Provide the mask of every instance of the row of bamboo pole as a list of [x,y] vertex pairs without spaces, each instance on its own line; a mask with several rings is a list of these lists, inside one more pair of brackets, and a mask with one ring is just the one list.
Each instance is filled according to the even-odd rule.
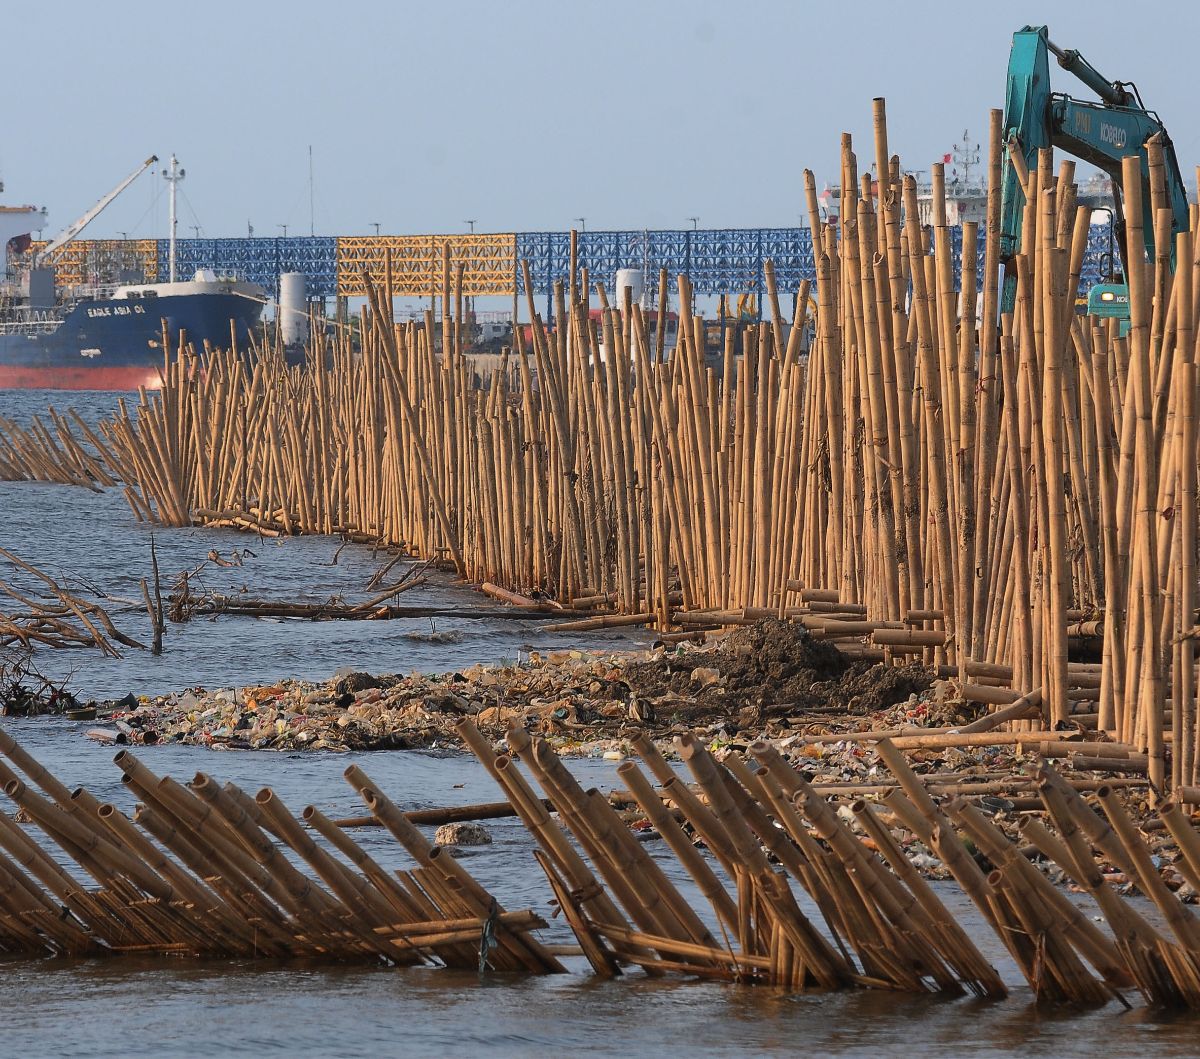
[[[1099,785],[1093,804],[1045,762],[1028,776],[1048,824],[1032,813],[1022,818],[1021,838],[1092,897],[1108,929],[1102,929],[1031,863],[1024,850],[965,796],[926,785],[891,739],[875,745],[893,780],[878,804],[850,791],[849,820],[838,808],[836,791],[823,796],[766,741],[718,760],[692,735],[676,738],[676,748],[696,784],[690,787],[645,736],[634,743],[642,762],[625,761],[617,772],[707,905],[701,918],[657,862],[627,833],[607,799],[580,786],[547,744],[514,726],[507,734],[508,753],[498,753],[467,718],[458,732],[493,776],[539,846],[538,859],[594,972],[608,978],[633,965],[652,975],[675,971],[701,978],[761,982],[792,990],[862,986],[951,995],[1004,996],[1008,988],[967,931],[911,863],[896,832],[911,831],[941,860],[1042,1001],[1103,1005],[1133,987],[1155,1006],[1200,1006],[1200,922],[1167,887],[1113,785]],[[1181,871],[1200,882],[1200,838],[1175,800],[1166,801],[1158,818],[1179,845]],[[1100,874],[1092,848],[1121,868],[1155,906],[1164,927],[1154,926]],[[518,767],[520,762],[558,815],[554,819]],[[990,871],[968,852],[967,840],[990,866]],[[702,840],[709,857],[693,845],[693,834]]]
[[[878,803],[851,792],[848,815],[839,809],[839,792],[820,793],[766,741],[718,760],[693,736],[678,737],[675,747],[695,783],[689,786],[645,736],[617,773],[701,900],[700,908],[689,903],[660,858],[651,857],[603,795],[583,788],[546,742],[514,726],[507,734],[508,753],[498,753],[468,718],[457,727],[537,844],[534,852],[583,956],[597,975],[610,978],[637,967],[653,978],[667,974],[770,985],[794,991],[856,987],[999,998],[1009,989],[967,928],[911,863],[897,834],[911,831],[940,858],[1042,1002],[1103,1005],[1132,988],[1157,1007],[1200,1007],[1200,920],[1168,889],[1113,785],[1099,786],[1092,803],[1044,762],[1029,774],[1045,817],[1024,816],[1019,838],[1066,872],[1097,906],[1106,930],[1032,865],[1024,850],[966,798],[925,784],[890,739],[876,747],[894,782]],[[528,974],[563,971],[555,951],[530,933],[546,924],[531,911],[508,912],[445,849],[432,846],[411,820],[354,765],[345,772],[376,822],[389,831],[418,866],[391,873],[314,806],[295,817],[269,787],[254,796],[199,772],[187,786],[156,775],[126,750],[116,755],[123,782],[140,801],[132,818],[80,787],[72,792],[7,734],[0,733],[0,782],[28,823],[0,811],[0,951],[16,954],[223,956],[483,967]],[[1158,816],[1179,847],[1179,870],[1200,889],[1200,837],[1175,800],[1167,800]],[[1157,923],[1119,895],[1097,868],[1094,849],[1120,868],[1156,907]]]
[[[790,322],[782,318],[773,270],[767,270],[769,319],[733,334],[714,362],[686,275],[678,277],[679,344],[664,349],[664,312],[652,328],[641,306],[577,269],[555,287],[556,327],[546,327],[529,295],[530,325],[482,387],[463,347],[461,272],[444,259],[441,320],[394,321],[390,269],[381,289],[369,283],[359,350],[341,333],[313,350],[305,367],[286,369],[276,350],[181,352],[165,364],[162,386],[78,441],[64,419],[57,440],[35,427],[0,444],[0,459],[26,467],[53,447],[50,471],[97,480],[80,453],[122,482],[137,516],[172,526],[204,521],[276,533],[349,533],[449,561],[463,576],[527,598],[540,595],[597,611],[572,629],[655,622],[661,629],[718,627],[769,615],[794,618],[863,657],[945,663],[969,686],[973,668],[994,666],[1015,698],[1037,692],[1040,717],[1006,722],[1017,727],[1061,725],[1086,700],[1103,732],[1146,753],[1155,790],[1200,783],[1194,652],[1197,598],[1196,393],[1200,242],[1191,231],[1156,239],[1157,259],[1129,263],[1131,331],[1074,312],[1091,214],[1077,203],[1073,164],[1042,151],[1033,170],[1012,154],[1026,195],[1020,252],[1008,266],[1017,292],[1012,310],[1001,311],[998,195],[1005,156],[999,111],[991,114],[984,281],[955,261],[941,164],[933,166],[933,225],[921,227],[914,183],[889,151],[884,101],[874,101],[874,181],[843,136],[840,225],[821,222],[813,174],[804,175],[816,251],[815,310],[805,283]],[[1134,157],[1125,166],[1127,246],[1142,247],[1142,175]],[[1161,237],[1169,221],[1160,145],[1151,140],[1149,196]],[[1099,645],[1103,677],[1081,697],[1071,651],[1087,641]],[[980,226],[963,225],[962,258],[975,261]]]
[[[283,958],[476,968],[542,973],[563,971],[561,963],[529,933],[546,924],[530,910],[507,912],[451,855],[433,845],[356,765],[346,770],[346,779],[416,864],[411,870],[388,871],[316,807],[308,806],[298,820],[269,787],[251,796],[232,783],[221,785],[201,772],[187,785],[156,775],[127,750],[116,755],[123,783],[138,801],[132,817],[82,788],[71,791],[4,732],[0,734],[0,772],[0,786],[30,824],[23,829],[14,816],[0,811],[0,951],[17,954],[116,955],[132,953],[253,958]],[[496,943],[481,955],[480,942],[486,931]]]

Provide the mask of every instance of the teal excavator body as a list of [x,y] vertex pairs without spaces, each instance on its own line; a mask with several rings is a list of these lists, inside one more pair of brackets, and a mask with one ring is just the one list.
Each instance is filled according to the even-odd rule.
[[[1159,116],[1146,108],[1132,83],[1105,80],[1077,51],[1060,49],[1049,40],[1046,26],[1028,26],[1013,35],[1008,72],[1003,139],[1019,149],[1030,171],[1036,170],[1039,148],[1056,147],[1097,167],[1112,177],[1118,232],[1123,261],[1128,262],[1130,253],[1147,253],[1153,259],[1155,233],[1146,142],[1159,133],[1164,155],[1167,197],[1173,217],[1173,234],[1188,229],[1187,197],[1174,149]],[[1018,252],[1025,195],[1011,160],[1003,168],[1000,258],[1005,264],[1004,309],[1011,309],[1015,296],[1015,276],[1007,265]],[[1133,248],[1125,246],[1121,209],[1122,158],[1137,154],[1142,170],[1145,248]],[[1049,55],[1053,53],[1062,67],[1073,74],[1100,98],[1097,103],[1050,91]]]

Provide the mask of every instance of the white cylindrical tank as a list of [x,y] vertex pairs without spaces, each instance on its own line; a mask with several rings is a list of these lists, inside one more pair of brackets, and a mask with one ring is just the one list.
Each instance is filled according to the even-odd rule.
[[644,290],[644,278],[642,270],[633,268],[622,268],[617,271],[615,285],[615,296],[612,303],[618,308],[624,304],[624,288],[629,286],[632,290],[632,299],[634,303],[640,303]]
[[306,275],[297,271],[280,274],[279,283],[279,298],[277,308],[278,319],[283,341],[286,346],[301,345],[309,340],[309,324],[306,299]]

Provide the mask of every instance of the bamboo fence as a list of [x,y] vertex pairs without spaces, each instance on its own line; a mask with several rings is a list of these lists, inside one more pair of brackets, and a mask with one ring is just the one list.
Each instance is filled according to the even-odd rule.
[[[1033,170],[1014,158],[1026,195],[1020,252],[1007,267],[1016,282],[1015,308],[1001,312],[999,248],[1001,113],[991,112],[985,269],[959,269],[947,220],[943,166],[933,165],[933,225],[921,227],[914,183],[889,151],[884,101],[875,100],[873,148],[879,195],[847,136],[842,140],[840,227],[821,223],[812,173],[804,182],[817,253],[814,311],[806,283],[787,322],[769,270],[769,318],[728,340],[714,367],[686,275],[678,277],[679,342],[673,351],[630,298],[576,272],[555,288],[557,327],[546,327],[529,295],[530,326],[481,387],[463,347],[462,272],[443,259],[442,314],[395,323],[390,269],[381,288],[363,277],[368,297],[358,350],[343,335],[314,350],[305,367],[286,368],[277,350],[179,352],[164,363],[162,386],[93,431],[58,416],[24,431],[0,422],[0,473],[96,483],[118,478],[137,517],[176,527],[201,522],[272,533],[343,533],[449,563],[463,576],[530,602],[551,598],[595,615],[558,626],[570,630],[653,623],[663,630],[718,628],[771,616],[799,621],[858,657],[887,661],[921,658],[957,672],[967,698],[1004,708],[1023,697],[1033,712],[1002,722],[1013,729],[1062,726],[1082,702],[1092,703],[1098,729],[1144,753],[1155,790],[1200,783],[1194,654],[1197,596],[1197,379],[1200,247],[1195,230],[1156,239],[1157,258],[1129,263],[1131,330],[1074,312],[1090,213],[1076,202],[1073,165],[1042,151]],[[1132,158],[1124,169],[1126,245],[1143,247],[1141,173]],[[1157,227],[1169,224],[1159,143],[1150,141],[1150,194]],[[1081,643],[1098,647],[1099,680],[1072,655]],[[974,262],[980,226],[964,224],[961,259]]]
[[[498,754],[467,718],[458,732],[492,774],[540,847],[536,855],[595,973],[608,978],[633,965],[652,975],[678,971],[698,978],[765,983],[793,991],[856,987],[1000,998],[1008,989],[968,931],[911,863],[895,832],[910,831],[934,852],[1012,958],[1040,1002],[1102,1005],[1134,989],[1155,1006],[1193,1008],[1200,1006],[1200,922],[1165,885],[1139,832],[1110,784],[1099,785],[1092,803],[1045,762],[1029,776],[1046,823],[1032,813],[1024,816],[1019,836],[1047,861],[1058,865],[1095,903],[1108,930],[1103,929],[1032,864],[1026,852],[962,794],[927,785],[889,739],[876,746],[894,781],[878,804],[850,792],[849,817],[839,810],[834,791],[823,796],[764,741],[718,761],[692,736],[677,737],[675,746],[696,783],[690,788],[646,737],[635,743],[641,762],[625,761],[617,772],[707,905],[702,919],[656,862],[624,828],[606,799],[581,788],[547,744],[514,726],[507,735],[508,753]],[[1200,839],[1175,800],[1167,800],[1158,817],[1179,844],[1182,867],[1191,879],[1200,865]],[[1122,898],[1097,867],[1093,847],[1121,869],[1157,909],[1160,927]],[[553,819],[518,768],[519,760],[558,813]],[[693,845],[693,834],[703,840],[708,857]],[[986,859],[983,867],[964,840]]]
[[[132,817],[82,788],[71,791],[6,733],[0,732],[0,763],[0,786],[22,816],[0,812],[0,952],[29,955],[111,956],[131,953],[181,956],[291,959],[459,967],[542,973],[562,972],[562,964],[530,932],[547,924],[531,911],[508,912],[450,854],[433,845],[356,765],[346,769],[346,779],[416,865],[391,873],[362,849],[343,828],[309,805],[298,820],[269,787],[252,797],[232,783],[221,785],[202,772],[186,785],[156,775],[127,750],[115,755],[123,783],[138,801]],[[492,940],[481,954],[480,937]]]
[[[566,971],[558,956],[579,956],[603,979],[629,972],[768,985],[794,992],[854,988],[1001,999],[1010,989],[980,948],[977,925],[950,912],[948,885],[956,885],[1001,943],[1041,1003],[1104,1005],[1133,989],[1155,1007],[1200,1008],[1200,921],[1168,888],[1113,784],[1098,785],[1091,800],[1044,762],[1029,774],[1041,815],[1024,813],[1017,844],[959,788],[935,787],[913,772],[900,749],[886,738],[876,748],[893,779],[880,801],[811,785],[765,741],[718,760],[692,735],[676,738],[676,748],[694,782],[689,786],[645,736],[617,773],[676,861],[651,856],[606,797],[582,787],[546,742],[513,726],[502,754],[464,717],[458,732],[501,787],[506,802],[469,809],[519,817],[577,946],[543,943],[532,934],[547,924],[531,910],[508,912],[446,849],[437,846],[355,765],[344,773],[371,815],[338,823],[311,805],[296,817],[269,787],[254,796],[199,772],[187,785],[156,775],[126,749],[115,755],[123,783],[139,801],[132,817],[80,787],[71,791],[8,735],[0,731],[0,782],[18,814],[0,811],[0,950],[11,955],[226,957],[435,966],[540,974]],[[1179,871],[1200,889],[1200,836],[1173,798],[1161,805],[1158,820],[1180,849]],[[390,872],[349,836],[346,829],[369,822],[388,830],[416,865]],[[917,872],[902,844],[904,832],[915,834],[947,867],[955,883],[933,887]],[[1053,885],[1029,858],[1026,846],[1068,875],[1096,906],[1105,927]],[[1100,872],[1093,850],[1121,869],[1155,907],[1154,923]]]

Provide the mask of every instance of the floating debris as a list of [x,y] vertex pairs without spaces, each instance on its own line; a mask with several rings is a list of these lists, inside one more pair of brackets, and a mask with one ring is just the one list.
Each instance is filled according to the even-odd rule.
[[95,708],[91,706],[81,707],[76,698],[63,684],[39,673],[34,663],[32,650],[25,648],[0,647],[0,714],[7,716],[23,716],[64,714],[71,720],[89,719],[95,716]]

